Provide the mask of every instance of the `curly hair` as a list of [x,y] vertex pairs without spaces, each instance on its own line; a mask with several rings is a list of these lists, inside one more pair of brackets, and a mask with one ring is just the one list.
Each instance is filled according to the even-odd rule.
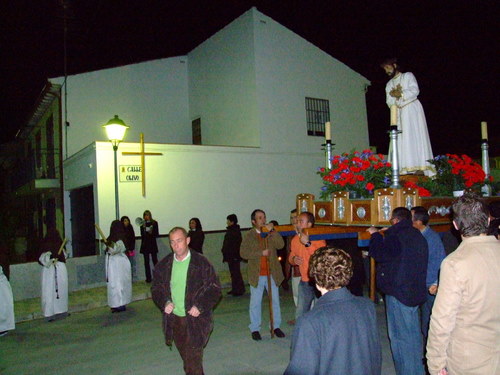
[[353,265],[351,257],[344,250],[330,247],[322,247],[314,252],[310,259],[309,266],[309,276],[313,279],[319,287],[331,290],[348,285],[353,273]]

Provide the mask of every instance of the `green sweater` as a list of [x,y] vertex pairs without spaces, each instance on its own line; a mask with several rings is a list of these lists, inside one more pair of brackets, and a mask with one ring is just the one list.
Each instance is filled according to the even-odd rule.
[[178,316],[182,317],[186,316],[185,305],[185,298],[187,279],[187,273],[191,257],[190,253],[183,261],[178,261],[174,254],[174,259],[172,268],[171,281],[170,281],[172,301],[174,305],[173,313]]

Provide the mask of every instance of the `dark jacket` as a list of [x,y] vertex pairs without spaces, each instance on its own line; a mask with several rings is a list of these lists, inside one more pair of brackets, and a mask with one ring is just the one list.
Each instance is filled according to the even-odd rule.
[[298,319],[293,333],[290,362],[284,375],[381,375],[381,349],[376,320],[376,313],[373,303],[366,298],[353,296],[345,287],[327,292],[316,303],[313,309]]
[[228,262],[241,261],[240,253],[240,249],[242,238],[239,224],[234,224],[228,227],[224,238],[223,245],[221,250],[223,255],[223,262]]
[[135,250],[135,233],[132,225],[130,223],[127,228],[126,226],[125,229],[125,235],[124,244],[127,251],[127,253],[129,253]]
[[428,253],[428,247],[427,242],[419,230],[413,227],[411,220],[403,220],[390,227],[385,233],[385,238],[379,233],[372,234],[370,242],[369,255],[374,258],[377,263],[377,287],[384,293],[395,297],[402,303],[408,306],[416,306],[426,301],[427,297],[426,277],[427,273]]
[[202,254],[203,252],[203,245],[205,237],[204,233],[202,230],[198,230],[192,231],[191,229],[188,233],[188,237],[191,239],[189,245],[190,248]]
[[[142,237],[141,244],[140,253],[145,254],[158,253],[158,248],[156,239],[159,235],[158,221],[153,220],[152,222],[148,222],[143,224],[140,228],[141,232],[141,239]],[[152,226],[152,231],[149,233],[146,229],[147,226]]]
[[[221,287],[217,276],[213,267],[205,257],[195,251],[191,250],[191,260],[188,268],[185,301],[188,335],[192,340],[191,344],[197,347],[202,347],[206,345],[210,334],[213,328],[212,315],[212,310],[221,297]],[[171,295],[170,283],[174,253],[171,253],[164,258],[155,266],[154,271],[153,284],[151,288],[153,300],[162,313],[163,317],[163,327],[166,345],[171,345],[173,338],[173,330],[174,314],[164,314],[165,305],[172,300]],[[197,307],[201,314],[196,318],[191,316],[187,313],[193,306]]]

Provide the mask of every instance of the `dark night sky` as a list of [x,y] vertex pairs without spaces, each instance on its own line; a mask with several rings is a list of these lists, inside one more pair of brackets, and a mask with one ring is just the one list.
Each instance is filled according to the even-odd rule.
[[367,94],[368,117],[371,143],[385,153],[388,143],[387,129],[389,113],[385,103],[384,89],[387,79],[377,62],[388,56],[397,56],[406,71],[413,71],[421,88],[420,98],[425,110],[434,153],[467,153],[475,157],[480,156],[480,121],[488,121],[490,137],[490,154],[499,155],[500,135],[498,128],[498,24],[499,14],[495,1],[335,1],[277,1],[209,0],[194,2],[185,1],[111,0],[45,1],[17,0],[3,3],[0,10],[1,98],[0,123],[2,131],[0,142],[10,141],[27,119],[46,78],[64,75],[63,30],[63,3],[67,3],[68,25],[68,73],[72,74],[148,60],[185,54],[253,6],[368,78],[372,83]]

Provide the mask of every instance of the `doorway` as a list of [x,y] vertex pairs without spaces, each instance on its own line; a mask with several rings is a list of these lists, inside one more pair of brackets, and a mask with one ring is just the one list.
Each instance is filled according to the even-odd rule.
[[73,251],[73,257],[78,257],[94,255],[98,253],[96,246],[94,225],[95,221],[94,212],[94,204],[93,185],[92,185],[70,191],[71,213],[72,247]]

